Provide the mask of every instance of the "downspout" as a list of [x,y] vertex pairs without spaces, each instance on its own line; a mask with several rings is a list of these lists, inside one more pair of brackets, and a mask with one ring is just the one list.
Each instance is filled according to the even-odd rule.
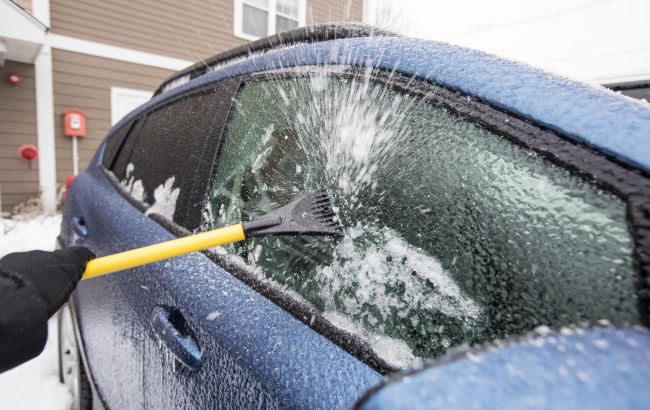
[[[46,214],[52,214],[56,212],[57,199],[55,141],[53,87],[52,55],[48,36],[46,32],[45,42],[34,62],[35,68],[35,79],[37,138],[39,153],[38,160],[39,186],[43,209]],[[33,16],[46,26],[49,32],[50,22],[50,7],[49,0],[33,0],[32,6]]]

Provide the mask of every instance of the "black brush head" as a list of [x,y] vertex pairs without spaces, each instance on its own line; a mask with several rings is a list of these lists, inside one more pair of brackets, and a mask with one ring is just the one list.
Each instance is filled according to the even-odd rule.
[[312,192],[304,194],[288,204],[252,221],[242,223],[246,237],[277,235],[311,235],[342,236],[342,231],[327,192],[323,189],[318,189]]

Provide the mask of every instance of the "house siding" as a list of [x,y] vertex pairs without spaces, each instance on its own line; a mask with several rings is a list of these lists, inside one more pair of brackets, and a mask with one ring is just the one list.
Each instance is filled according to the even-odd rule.
[[77,53],[54,49],[52,54],[53,58],[53,72],[57,181],[62,182],[73,172],[72,157],[72,140],[63,135],[63,124],[62,117],[65,110],[72,108],[78,108],[87,115],[87,136],[79,139],[79,167],[80,171],[86,168],[97,148],[111,127],[111,87],[123,87],[153,92],[162,80],[168,77],[172,71],[85,55]]
[[[82,2],[70,0],[51,0],[51,25],[54,33],[192,61],[196,61],[219,53],[247,42],[234,36],[233,0],[217,0],[210,2],[191,0],[180,2],[168,0],[142,2],[126,0],[86,0]],[[362,20],[362,0],[329,1],[325,0],[307,0],[307,23],[314,24],[335,21]]]
[[32,11],[32,1],[30,0],[14,0],[15,3],[27,11],[31,13]]
[[[2,211],[10,211],[18,204],[38,194],[39,190],[38,181],[38,163],[34,162],[30,164],[18,157],[18,148],[24,144],[37,144],[35,100],[34,65],[7,61],[0,68],[0,76],[3,80],[0,84],[0,184],[2,207]],[[9,72],[17,73],[23,77],[22,83],[18,86],[12,86],[4,80]]]
[[329,1],[320,0],[316,1],[308,1],[307,8],[307,24],[318,24],[327,22],[344,21],[362,21],[362,8],[363,0],[341,0]]
[[[196,62],[247,42],[234,36],[233,0],[216,0],[208,3],[198,0],[179,2],[169,0],[138,2],[127,0],[86,0],[82,2],[70,0],[50,0],[51,32],[57,34]],[[71,140],[63,136],[62,114],[67,109],[76,108],[86,113],[88,136],[79,140],[79,170],[85,169],[100,143],[110,129],[111,107],[111,86],[151,91],[172,74],[169,70],[97,57],[58,49],[52,49],[57,180],[60,184],[73,172]],[[0,89],[0,153],[3,209],[7,210],[30,197],[38,195],[38,180],[37,163],[30,166],[16,157],[18,145],[36,142],[36,132],[33,66],[8,62],[1,73],[12,67],[23,74],[25,81],[22,87],[11,90],[6,83]],[[317,24],[332,21],[362,21],[362,0],[343,0],[331,2],[326,0],[307,0],[307,24]],[[19,1],[24,8],[31,9],[31,0]]]

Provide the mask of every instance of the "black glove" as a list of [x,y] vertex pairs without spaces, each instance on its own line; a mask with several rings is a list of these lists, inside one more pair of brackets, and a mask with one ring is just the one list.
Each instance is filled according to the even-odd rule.
[[52,316],[68,299],[80,280],[85,269],[88,261],[95,258],[94,253],[85,247],[74,247],[53,252],[35,251],[8,254],[0,260],[0,270],[18,274],[32,282],[46,303],[48,317]]

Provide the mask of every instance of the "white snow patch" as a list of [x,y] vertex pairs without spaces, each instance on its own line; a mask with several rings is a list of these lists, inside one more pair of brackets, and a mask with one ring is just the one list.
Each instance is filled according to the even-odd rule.
[[157,187],[154,192],[154,203],[146,210],[145,215],[156,213],[161,215],[171,220],[174,214],[177,200],[180,192],[180,188],[172,188],[176,178],[173,176],[168,178],[164,184]]
[[135,199],[145,204],[149,208],[145,211],[145,215],[149,215],[153,213],[159,214],[171,220],[173,217],[178,197],[180,193],[180,188],[173,188],[175,180],[174,176],[169,177],[165,182],[154,190],[153,204],[148,205],[144,186],[142,180],[136,179],[133,173],[135,169],[134,163],[128,163],[126,170],[125,180],[120,181],[120,185]]
[[143,184],[141,180],[136,180],[133,174],[135,167],[133,163],[129,163],[126,168],[125,179],[119,183],[124,189],[127,192],[135,199],[141,202],[145,202],[145,195],[144,188]]
[[222,315],[222,312],[218,311],[215,311],[208,314],[205,319],[211,321],[212,321],[216,319]]
[[26,216],[16,216],[12,218],[0,218],[0,257],[10,253],[31,250],[53,250],[56,243],[56,238],[60,231],[61,223],[61,214],[51,216],[40,215]]
[[[48,340],[43,352],[37,357],[19,366],[0,375],[0,388],[1,408],[14,410],[31,409],[67,410],[71,408],[72,402],[72,397],[66,387],[58,381],[58,356],[57,323],[55,317],[48,322]],[[56,236],[60,233],[61,214],[52,216],[39,215],[21,216],[6,219],[0,217],[0,257],[10,253],[37,249],[49,251],[55,248]]]

